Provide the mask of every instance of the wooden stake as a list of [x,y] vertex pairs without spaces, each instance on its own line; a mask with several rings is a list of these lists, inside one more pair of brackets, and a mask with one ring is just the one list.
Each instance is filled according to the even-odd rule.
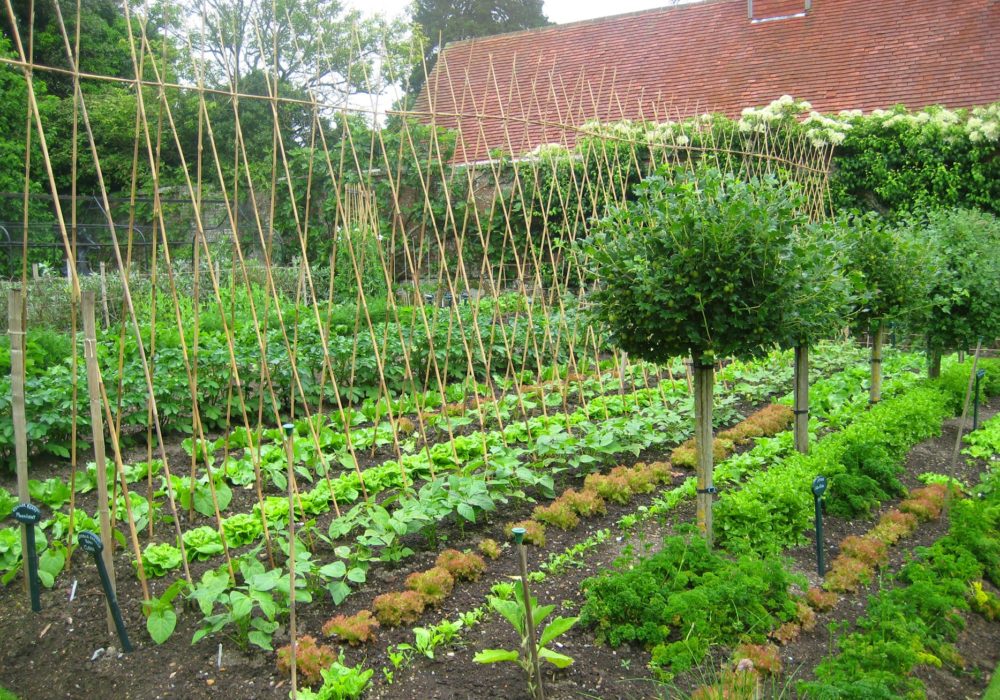
[[[111,529],[109,500],[108,496],[103,416],[101,409],[101,398],[100,377],[96,354],[96,304],[95,293],[91,290],[82,292],[82,310],[84,326],[84,351],[86,367],[93,441],[94,456],[97,473],[98,511],[102,542],[104,546],[102,554],[113,588],[116,586],[112,552],[114,542]],[[110,606],[107,606],[107,621],[109,634],[115,634],[116,630]]]
[[[20,288],[11,288],[8,297],[8,331],[10,343],[11,384],[12,400],[12,415],[14,431],[18,503],[31,503],[28,485],[28,462],[26,420],[24,347],[25,343],[25,297]],[[26,530],[21,528],[22,553],[27,553],[27,543]],[[24,588],[29,590],[28,567],[24,566]]]
[[808,373],[809,369],[808,350],[808,345],[804,343],[795,347],[794,374],[794,412],[795,422],[794,426],[795,448],[801,453],[806,454],[809,450],[809,436],[808,432],[809,412],[809,384]]
[[712,415],[714,372],[714,365],[698,361],[694,368],[695,408],[695,437],[698,460],[697,467],[697,523],[711,548],[713,539],[712,524],[712,510],[714,494],[713,479],[713,436]]
[[884,327],[882,321],[877,321],[872,339],[871,366],[870,404],[878,403],[881,397],[882,377],[882,349],[884,337]]
[[289,423],[283,426],[287,464],[287,491],[289,511],[288,533],[289,609],[290,663],[292,696],[293,700],[297,694],[297,639],[296,616],[295,527],[295,482],[294,459],[294,425]]
[[104,329],[107,330],[110,326],[110,319],[107,286],[106,263],[102,261],[100,264],[101,290],[104,325]]

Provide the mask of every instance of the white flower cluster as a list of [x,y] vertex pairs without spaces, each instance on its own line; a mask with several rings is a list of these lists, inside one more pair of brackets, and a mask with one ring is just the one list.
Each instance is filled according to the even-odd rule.
[[859,109],[855,115],[853,110],[848,116],[843,113],[837,118],[825,116],[815,111],[811,111],[809,115],[802,123],[806,130],[806,136],[815,148],[822,148],[828,145],[836,146],[842,143],[846,137],[846,132],[852,128],[851,119],[861,116]]
[[975,144],[983,141],[994,142],[1000,141],[1000,102],[985,107],[975,108],[965,125],[969,140]]
[[[812,110],[810,102],[785,95],[766,106],[745,108],[736,124],[742,133],[762,133],[799,124],[813,147],[820,148],[841,145],[851,129],[865,123],[876,123],[883,127],[912,130],[919,139],[929,143],[942,140],[951,143],[967,140],[974,143],[1000,142],[1000,103],[967,111],[955,111],[932,106],[914,113],[900,105],[889,110],[875,109],[866,117],[861,110],[844,110],[835,115],[824,115]],[[711,130],[715,119],[727,120],[722,115],[703,114],[680,121],[646,122],[628,120],[603,123],[593,119],[582,126],[584,134],[599,137],[610,137],[655,147],[684,147],[694,142],[699,134]]]
[[524,157],[531,159],[558,158],[567,156],[571,150],[559,143],[548,143],[538,145]]
[[1000,102],[989,106],[974,108],[969,115],[964,110],[954,111],[938,106],[932,106],[916,112],[908,112],[902,107],[897,107],[890,110],[874,110],[869,117],[879,121],[884,128],[906,128],[915,131],[920,139],[926,142],[942,139],[948,142],[953,142],[963,139],[975,143],[1000,141]]
[[738,123],[739,130],[745,132],[765,133],[772,125],[776,126],[785,121],[793,119],[810,110],[812,106],[808,101],[802,100],[798,101],[789,95],[784,95],[778,99],[763,107],[748,107],[742,110],[741,117]]
[[631,120],[625,120],[610,122],[601,122],[597,120],[591,120],[584,123],[581,128],[587,135],[615,138],[630,141],[641,139],[645,130],[645,124],[641,122],[635,122]]

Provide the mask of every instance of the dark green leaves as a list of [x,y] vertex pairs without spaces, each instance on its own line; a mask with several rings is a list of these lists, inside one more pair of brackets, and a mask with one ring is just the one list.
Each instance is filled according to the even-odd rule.
[[780,339],[790,309],[789,300],[798,286],[795,263],[797,231],[808,226],[798,191],[774,178],[746,180],[700,164],[693,172],[683,168],[662,168],[634,188],[638,199],[625,206],[611,208],[583,247],[601,287],[591,296],[594,316],[610,330],[613,341],[626,351],[645,359],[660,361],[691,352],[708,356],[753,356]]

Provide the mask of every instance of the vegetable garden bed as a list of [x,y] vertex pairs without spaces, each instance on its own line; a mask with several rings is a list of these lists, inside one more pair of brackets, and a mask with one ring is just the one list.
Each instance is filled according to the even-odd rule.
[[[268,624],[240,630],[238,621],[190,646],[211,615],[173,601],[179,619],[172,638],[157,647],[141,632],[146,622],[138,605],[125,603],[126,620],[139,649],[130,655],[100,654],[92,661],[95,650],[107,644],[101,601],[93,568],[77,554],[72,571],[62,573],[53,588],[43,592],[43,614],[31,616],[16,583],[4,589],[2,628],[12,630],[7,668],[22,667],[11,660],[25,654],[31,674],[4,674],[2,682],[20,692],[32,689],[33,665],[58,647],[49,666],[57,663],[74,685],[65,695],[113,690],[126,696],[136,679],[162,696],[212,697],[220,693],[249,693],[255,697],[285,697],[289,683],[274,667],[274,656],[253,646],[262,631],[275,648],[288,641],[282,615],[272,630]],[[510,643],[500,622],[481,611],[492,586],[514,572],[513,552],[506,544],[477,583],[456,583],[453,594],[411,626],[378,630],[373,645],[342,648],[344,665],[375,671],[368,683],[372,697],[466,697],[476,693],[502,692],[518,698],[524,683],[515,668],[485,670],[467,666],[478,649]],[[339,519],[329,510],[319,513],[313,530],[299,526],[300,545],[317,561],[314,571],[327,566],[326,577],[308,574],[309,555],[300,561],[315,601],[298,605],[298,630],[336,648],[337,643],[322,638],[321,628],[334,612],[351,614],[370,606],[374,598],[388,590],[399,590],[410,572],[427,569],[443,548],[474,549],[485,535],[504,542],[503,523],[531,516],[535,504],[514,497],[500,512],[476,507],[472,521],[453,508],[442,512],[444,520],[428,534],[403,534],[393,555],[351,565],[352,553],[342,550],[372,528],[372,523],[345,530],[351,518],[344,503]],[[606,513],[565,532],[549,525],[544,549],[529,549],[536,569],[534,594],[575,614],[582,602],[579,582],[598,571],[609,570],[617,559],[655,551],[664,537],[693,516],[691,481],[675,468],[663,491],[632,496],[623,503],[607,502]],[[522,457],[538,468],[547,438],[560,441],[566,471],[556,471],[554,480],[519,485],[543,503],[568,486],[582,485],[582,474],[602,463],[622,463],[621,452],[631,453],[623,464],[669,460],[673,446],[686,437],[685,421],[668,418],[659,402],[644,404],[642,389],[627,394],[634,402],[626,418],[605,420],[572,422],[577,431],[567,433],[564,420],[552,415],[531,419],[540,427],[527,440]],[[648,673],[649,653],[627,647],[609,650],[595,641],[593,632],[580,626],[559,641],[577,663],[550,679],[552,697],[584,691],[606,697],[647,697],[667,692]],[[851,353],[834,348],[827,367],[831,377],[816,384],[818,430],[839,432],[865,409],[861,364],[837,368]],[[735,493],[755,471],[792,458],[789,432],[774,438],[758,438],[755,448],[741,451],[718,468],[726,493]],[[731,385],[746,406],[781,388],[760,371],[764,366],[735,367]],[[914,391],[906,369],[916,367],[915,358],[887,358],[887,397]],[[203,584],[222,560],[213,546],[195,544],[192,550],[209,556],[191,562],[192,576]],[[120,599],[141,595],[134,577],[121,574],[133,565],[127,550],[119,549]],[[630,440],[601,452],[587,446],[586,436],[602,432]],[[393,487],[375,497],[394,518],[406,504],[388,497]],[[233,556],[258,547],[259,575],[268,569],[258,538],[233,550]],[[174,574],[150,581],[154,596],[162,595],[180,570],[168,567]],[[252,502],[235,497],[226,513],[248,512]],[[799,571],[809,571],[806,550],[791,550]],[[463,473],[462,465],[443,461],[437,468],[453,477]],[[154,540],[166,541],[173,527],[154,523]],[[831,520],[831,537],[855,527]],[[575,453],[593,457],[571,466],[565,462]],[[682,674],[675,682],[690,689],[698,684]],[[513,498],[513,491],[497,489],[490,498]],[[357,587],[338,607],[330,599]],[[68,603],[68,586],[77,581],[77,598]],[[587,404],[594,413],[604,400],[595,395]],[[266,606],[253,612],[252,619],[267,620]],[[324,544],[332,525],[342,535]],[[184,526],[188,532],[205,520],[200,516]],[[664,383],[655,393],[660,397],[674,389]],[[562,431],[546,432],[545,425],[563,425]],[[918,543],[935,531],[920,530]],[[481,444],[479,437],[470,435],[470,444]],[[216,617],[223,607],[207,608]],[[87,508],[88,493],[78,503]],[[430,474],[413,470],[425,481]],[[230,483],[234,495],[243,490]],[[380,469],[374,462],[366,473]]]

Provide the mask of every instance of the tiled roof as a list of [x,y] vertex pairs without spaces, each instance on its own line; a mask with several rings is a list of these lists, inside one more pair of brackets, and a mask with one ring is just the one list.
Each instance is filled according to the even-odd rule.
[[743,107],[764,105],[786,93],[811,102],[815,110],[828,113],[848,109],[869,110],[903,104],[913,109],[939,103],[953,108],[986,104],[1000,100],[1000,0],[814,0],[805,16],[759,21],[764,18],[804,13],[805,0],[754,0],[754,21],[749,20],[747,0],[708,0],[658,9],[447,44],[415,106],[417,112],[435,112],[437,124],[462,129],[456,162],[484,160],[494,148],[517,155],[543,143],[574,141],[560,125],[581,123],[589,119],[662,119],[705,112],[739,113]]

